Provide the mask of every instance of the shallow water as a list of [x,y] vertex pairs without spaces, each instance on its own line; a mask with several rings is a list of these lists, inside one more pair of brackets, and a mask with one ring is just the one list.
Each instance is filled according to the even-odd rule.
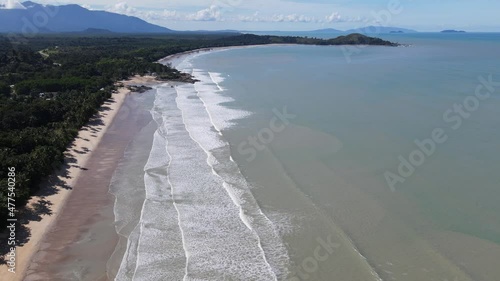
[[[303,46],[269,46],[221,51],[191,56],[176,67],[192,74],[201,81],[193,85],[166,84],[157,88],[152,114],[156,130],[148,161],[141,171],[133,167],[125,172],[144,177],[145,200],[137,199],[142,208],[139,223],[128,240],[128,253],[122,263],[120,280],[333,280],[395,280],[495,280],[500,273],[492,261],[500,258],[500,215],[498,182],[500,122],[497,117],[500,106],[498,95],[500,72],[500,35],[471,34],[458,35],[388,35],[412,46],[399,48],[379,47],[358,48]],[[474,96],[481,84],[481,96]],[[495,81],[492,85],[484,85],[488,79]],[[463,111],[458,111],[456,105],[463,104]]]

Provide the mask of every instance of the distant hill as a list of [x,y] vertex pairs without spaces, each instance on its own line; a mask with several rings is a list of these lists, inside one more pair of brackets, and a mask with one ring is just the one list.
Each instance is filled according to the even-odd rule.
[[330,39],[325,39],[305,37],[295,36],[286,36],[264,35],[245,34],[228,38],[234,39],[234,45],[241,45],[242,43],[246,45],[273,44],[289,44],[312,45],[362,45],[385,46],[389,46],[393,47],[400,46],[400,44],[387,41],[375,37],[371,37],[358,33],[345,35]]
[[345,31],[347,33],[351,33],[372,34],[377,34],[396,33],[416,33],[419,31],[414,30],[396,27],[373,26],[368,26],[366,27],[358,28]]
[[[53,6],[49,5],[45,6],[31,1],[27,1],[22,3],[26,9],[0,9],[0,32],[5,33],[11,32],[18,33],[36,33],[59,32],[81,32],[91,30],[106,30],[110,32],[127,33],[165,33],[172,32],[172,30],[159,26],[151,24],[139,18],[109,12],[89,10],[78,5],[73,4],[57,6]],[[45,25],[41,19],[47,18]]]
[[322,33],[343,33],[343,31],[331,28],[328,28],[324,29],[320,29],[311,31],[311,32]]
[[441,31],[441,33],[466,33],[465,31],[461,30],[445,30]]
[[365,45],[388,46],[399,46],[399,44],[388,41],[383,40],[379,38],[374,37],[370,37],[362,34],[357,33],[353,33],[345,36],[339,36],[339,37],[327,40],[329,46],[330,45]]
[[110,34],[115,33],[111,31],[106,29],[89,28],[83,31],[82,32],[82,33],[95,34]]

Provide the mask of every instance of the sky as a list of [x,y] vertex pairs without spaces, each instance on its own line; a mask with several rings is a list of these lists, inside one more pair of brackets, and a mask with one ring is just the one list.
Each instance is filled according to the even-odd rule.
[[[290,31],[310,30],[328,28],[333,28],[343,30],[371,25],[394,26],[413,29],[420,31],[439,31],[445,29],[462,29],[468,31],[500,32],[500,0],[494,0],[117,0],[37,0],[32,1],[44,4],[64,4],[75,3],[87,8],[95,10],[104,10],[139,17],[149,22],[177,30],[216,30],[229,29],[255,31],[273,30]],[[4,0],[5,7],[15,8],[19,5],[13,0]]]

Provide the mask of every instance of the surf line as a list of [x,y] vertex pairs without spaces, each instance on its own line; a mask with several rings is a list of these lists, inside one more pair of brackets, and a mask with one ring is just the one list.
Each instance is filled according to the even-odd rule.
[[[221,180],[223,184],[223,187],[226,192],[235,206],[239,209],[239,215],[240,219],[247,228],[252,232],[258,243],[258,246],[262,256],[263,260],[272,276],[274,281],[277,281],[277,275],[273,269],[273,268],[267,259],[265,252],[263,248],[261,239],[255,230],[250,222],[251,220],[245,213],[245,208],[241,205],[242,200],[235,192],[231,190],[230,185],[224,177],[222,176],[215,170],[211,159],[217,159],[214,155],[203,146],[192,133],[189,129],[185,118],[185,114],[179,106],[179,102],[176,102],[177,107],[178,107],[182,114],[183,122],[189,135],[194,142],[204,151],[207,156],[206,160],[207,164],[211,169],[213,174]],[[209,120],[211,125],[215,130],[219,138],[222,138],[222,133],[219,129],[215,124],[211,115],[206,106],[205,102],[201,99],[199,95],[199,91],[193,86],[196,96],[204,106]],[[196,78],[200,78],[195,75],[194,69],[192,73]],[[177,99],[180,99],[179,93],[177,93]],[[247,193],[246,189],[244,193]]]

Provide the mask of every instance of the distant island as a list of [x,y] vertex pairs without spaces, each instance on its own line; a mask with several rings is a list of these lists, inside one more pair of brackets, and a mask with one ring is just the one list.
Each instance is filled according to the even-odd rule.
[[374,34],[372,35],[380,34],[401,33],[415,33],[419,32],[415,30],[398,27],[378,26],[367,26],[360,28],[347,30],[344,32],[349,33]]
[[327,28],[325,29],[320,29],[311,31],[311,32],[324,33],[341,33],[345,31],[343,31],[331,28]]
[[465,31],[461,30],[445,30],[441,31],[441,33],[466,33]]

